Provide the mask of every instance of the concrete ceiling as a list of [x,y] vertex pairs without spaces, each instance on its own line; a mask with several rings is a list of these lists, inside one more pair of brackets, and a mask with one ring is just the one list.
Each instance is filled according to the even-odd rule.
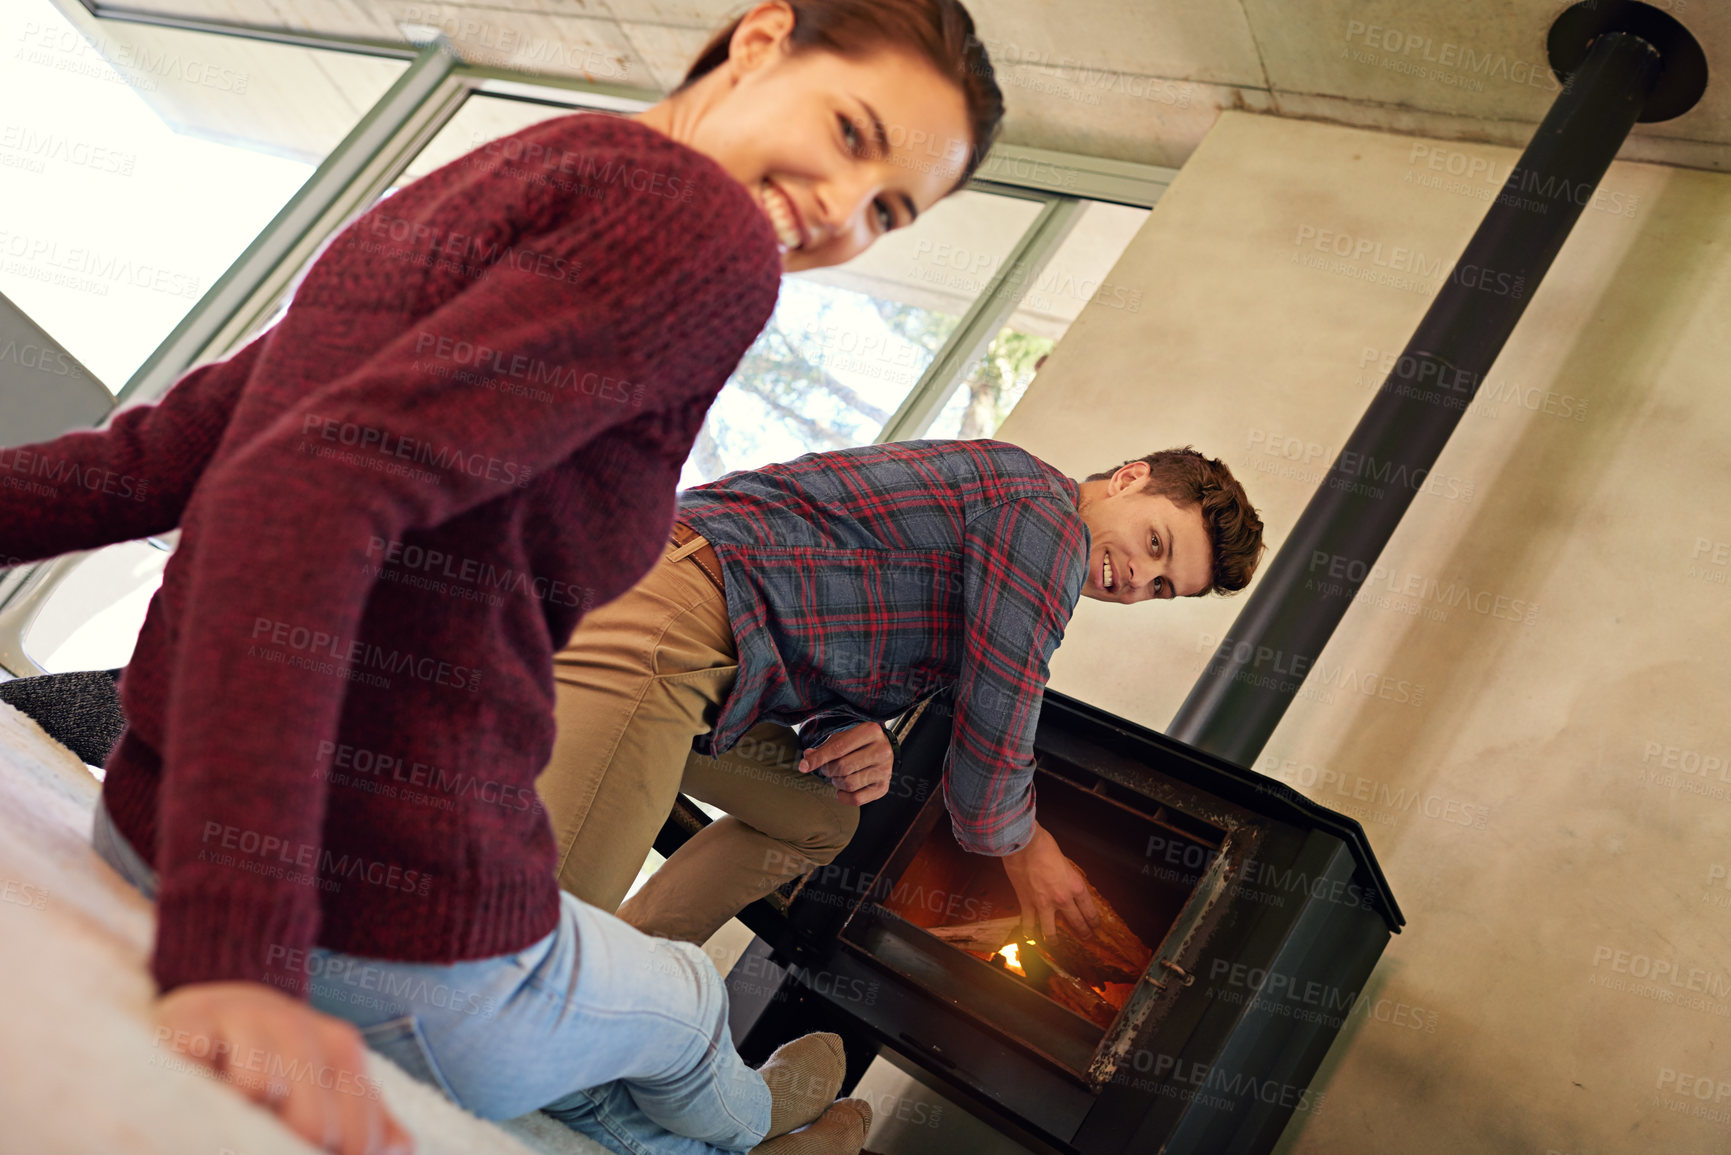
[[[1554,97],[1556,86],[1545,64],[1545,37],[1564,0],[1059,0],[976,0],[970,7],[999,71],[1009,106],[1005,139],[1012,143],[1175,167],[1181,165],[1225,107],[1443,138],[1522,146]],[[376,39],[406,40],[401,24],[438,26],[470,62],[545,74],[577,76],[653,91],[671,87],[711,32],[746,5],[735,0],[500,0],[448,3],[425,0],[129,0],[127,8],[241,24]],[[1621,154],[1626,158],[1718,170],[1731,168],[1731,7],[1703,0],[1655,0],[1686,23],[1704,46],[1714,78],[1701,105],[1673,122],[1640,126]],[[103,22],[113,36],[137,35],[116,22]]]

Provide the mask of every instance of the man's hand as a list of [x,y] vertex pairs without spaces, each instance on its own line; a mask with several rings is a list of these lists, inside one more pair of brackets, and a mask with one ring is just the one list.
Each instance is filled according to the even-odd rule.
[[1051,835],[1036,823],[1032,840],[1023,850],[1003,857],[1002,863],[1021,904],[1023,927],[1037,927],[1043,939],[1050,940],[1057,931],[1056,916],[1061,915],[1074,931],[1082,937],[1091,937],[1099,924],[1099,913],[1089,893],[1084,875],[1062,852]]
[[883,796],[888,790],[894,763],[894,751],[882,726],[874,722],[867,722],[842,731],[815,748],[803,752],[798,768],[801,773],[820,772],[837,790],[842,801],[858,807]]
[[341,1155],[412,1155],[413,1141],[379,1101],[379,1084],[365,1077],[364,1045],[353,1025],[320,1013],[265,984],[246,982],[193,983],[173,990],[156,1002],[157,1046],[209,1067],[248,1098],[271,1108],[288,1127],[316,1146]]

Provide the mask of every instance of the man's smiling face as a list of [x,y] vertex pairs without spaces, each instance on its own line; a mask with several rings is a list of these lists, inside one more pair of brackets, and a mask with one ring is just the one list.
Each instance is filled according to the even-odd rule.
[[1146,462],[1136,461],[1122,467],[1111,478],[1096,484],[1102,487],[1083,499],[1079,510],[1091,534],[1090,569],[1082,594],[1093,599],[1127,604],[1146,600],[1201,595],[1212,589],[1212,549],[1200,506],[1181,507],[1166,496],[1147,493],[1142,487],[1150,469]]

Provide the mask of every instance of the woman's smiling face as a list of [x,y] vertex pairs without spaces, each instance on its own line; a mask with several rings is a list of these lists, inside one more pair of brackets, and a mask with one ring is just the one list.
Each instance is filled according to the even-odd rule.
[[783,3],[762,3],[743,18],[731,38],[728,61],[667,102],[642,115],[647,122],[715,160],[753,194],[777,232],[787,272],[841,264],[862,252],[885,232],[906,226],[953,189],[965,166],[971,144],[966,102],[960,87],[915,53],[889,47],[853,57],[820,50],[788,51],[794,15]]

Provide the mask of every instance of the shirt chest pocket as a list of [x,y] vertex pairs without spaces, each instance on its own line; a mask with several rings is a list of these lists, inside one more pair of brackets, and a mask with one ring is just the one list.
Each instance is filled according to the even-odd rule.
[[939,551],[833,550],[780,551],[792,556],[764,560],[760,578],[770,599],[777,604],[783,654],[855,702],[917,700],[951,680],[961,625],[962,581],[959,559]]

